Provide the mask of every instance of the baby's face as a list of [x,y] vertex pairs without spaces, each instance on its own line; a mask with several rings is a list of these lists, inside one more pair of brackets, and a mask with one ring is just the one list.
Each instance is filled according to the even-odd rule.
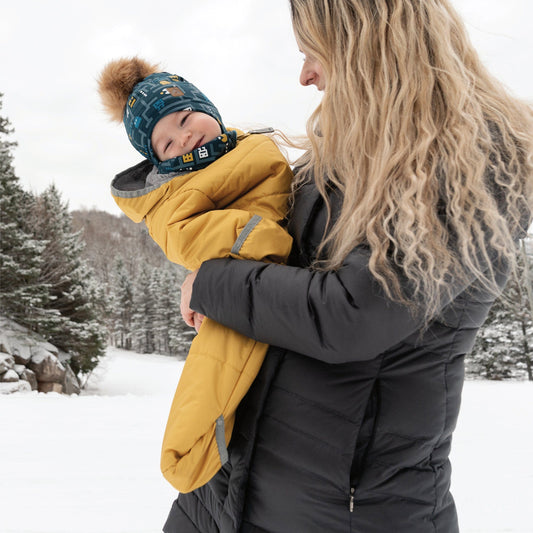
[[188,153],[214,139],[222,133],[221,128],[216,119],[202,112],[188,111],[178,111],[167,115],[157,122],[152,132],[151,141],[153,149],[157,157],[161,161],[165,161]]

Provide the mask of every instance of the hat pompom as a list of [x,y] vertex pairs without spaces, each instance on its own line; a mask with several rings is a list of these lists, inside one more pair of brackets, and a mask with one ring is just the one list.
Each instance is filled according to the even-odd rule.
[[98,79],[98,89],[103,105],[111,120],[121,122],[129,96],[132,92],[135,85],[148,76],[160,71],[158,65],[152,64],[144,60],[136,57],[115,60],[107,64],[102,71]]

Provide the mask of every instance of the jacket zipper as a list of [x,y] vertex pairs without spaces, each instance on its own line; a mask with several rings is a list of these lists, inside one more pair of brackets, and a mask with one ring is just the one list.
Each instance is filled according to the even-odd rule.
[[266,127],[264,128],[260,128],[251,130],[238,136],[237,139],[238,141],[242,140],[247,137],[254,134],[262,134],[273,133],[275,132],[274,128],[270,127]]
[[353,513],[354,509],[354,504],[355,488],[353,487],[350,488],[350,492],[349,507],[350,513]]

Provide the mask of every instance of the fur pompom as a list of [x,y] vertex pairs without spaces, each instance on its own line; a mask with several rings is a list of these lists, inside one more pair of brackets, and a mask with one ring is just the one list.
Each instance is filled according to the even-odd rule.
[[111,120],[121,122],[128,98],[136,84],[151,74],[159,72],[159,67],[144,60],[136,57],[115,60],[107,64],[102,71],[98,80],[98,89],[102,103]]

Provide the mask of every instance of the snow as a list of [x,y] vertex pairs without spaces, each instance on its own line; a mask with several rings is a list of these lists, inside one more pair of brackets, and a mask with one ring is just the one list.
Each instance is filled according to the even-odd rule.
[[0,394],[8,394],[12,393],[17,392],[31,391],[31,385],[26,381],[19,380],[14,382],[0,382]]
[[0,533],[148,533],[160,531],[177,493],[160,474],[159,463],[161,441],[171,400],[184,362],[166,356],[144,355],[109,349],[108,354],[94,372],[86,391],[80,396],[66,396],[53,393],[45,394],[34,392],[0,396]]
[[533,450],[533,382],[466,381],[464,389],[462,406],[458,425],[454,435],[453,451],[451,458],[453,470],[452,481],[452,491],[458,507],[462,532],[471,533],[533,533],[533,462],[530,457]]
[[[184,362],[165,356],[136,354],[109,348],[108,353],[94,373],[85,392],[78,397],[30,392],[0,396],[0,533],[147,533],[160,532],[176,492],[163,478],[159,470],[159,455],[162,436],[170,403]],[[461,416],[455,435],[452,459],[454,469],[452,489],[459,511],[462,533],[533,533],[530,504],[533,500],[533,463],[530,459],[533,446],[533,384],[525,382],[502,382],[468,381],[465,386]]]

